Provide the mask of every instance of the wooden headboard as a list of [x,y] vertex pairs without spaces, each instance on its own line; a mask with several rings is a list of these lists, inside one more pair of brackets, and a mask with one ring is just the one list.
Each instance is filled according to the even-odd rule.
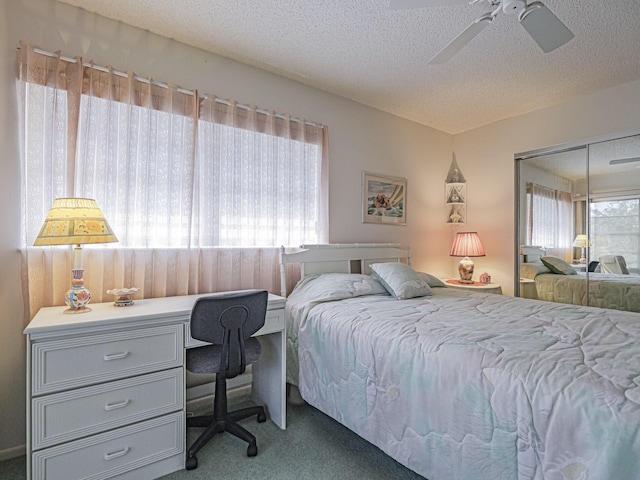
[[374,263],[389,262],[405,262],[411,266],[411,254],[410,247],[404,247],[400,244],[390,243],[357,243],[355,244],[319,244],[303,245],[298,248],[288,249],[281,247],[280,256],[281,290],[281,295],[286,296],[287,287],[286,265],[290,263],[299,263],[301,279],[306,275],[318,273],[356,273],[371,274],[369,265]]

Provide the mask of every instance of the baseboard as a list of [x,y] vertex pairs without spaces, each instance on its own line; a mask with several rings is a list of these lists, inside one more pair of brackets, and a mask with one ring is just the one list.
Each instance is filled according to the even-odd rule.
[[3,450],[0,450],[0,461],[8,460],[14,458],[26,455],[26,445],[22,445]]
[[[201,414],[205,412],[212,411],[213,405],[214,394],[213,393],[187,400],[186,405],[187,416],[191,414]],[[227,396],[228,400],[232,400],[236,398],[251,396],[251,385],[242,386],[227,390]]]
[[[215,382],[213,382],[188,388],[186,394],[186,406],[187,412],[198,412],[212,408],[215,389]],[[245,373],[227,381],[227,398],[230,400],[244,396],[251,395],[252,373]]]

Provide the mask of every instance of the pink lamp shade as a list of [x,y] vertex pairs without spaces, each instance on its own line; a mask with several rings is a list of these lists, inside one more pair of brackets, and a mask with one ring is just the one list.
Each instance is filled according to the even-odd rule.
[[460,262],[458,268],[461,283],[471,284],[474,270],[474,262],[468,257],[476,257],[485,256],[485,252],[477,232],[460,232],[456,234],[449,256],[458,257],[464,257]]

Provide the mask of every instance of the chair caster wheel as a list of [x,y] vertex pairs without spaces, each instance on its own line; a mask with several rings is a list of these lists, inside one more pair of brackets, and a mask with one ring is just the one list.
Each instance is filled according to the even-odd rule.
[[266,421],[266,414],[264,413],[259,413],[257,416],[257,421],[260,423],[262,423]]
[[188,470],[192,470],[197,468],[198,462],[196,457],[188,457],[185,462],[185,469]]
[[247,449],[247,456],[249,457],[253,457],[257,456],[257,447],[254,443],[253,445],[250,444]]

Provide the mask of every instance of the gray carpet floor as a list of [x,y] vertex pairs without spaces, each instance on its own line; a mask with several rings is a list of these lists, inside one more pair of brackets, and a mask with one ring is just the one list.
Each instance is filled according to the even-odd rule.
[[[289,404],[287,410],[287,430],[281,430],[270,421],[260,424],[254,419],[243,420],[241,424],[257,437],[258,457],[246,457],[246,443],[228,434],[217,435],[198,453],[198,469],[190,471],[184,470],[162,477],[163,480],[201,480],[208,479],[243,480],[279,480],[283,479],[310,480],[348,480],[415,480],[423,478],[395,461],[378,449],[329,417],[310,406]],[[0,478],[4,480],[23,480],[26,476],[25,456],[0,462]],[[200,429],[189,429],[188,440],[190,445]],[[231,408],[245,406],[239,403]]]

